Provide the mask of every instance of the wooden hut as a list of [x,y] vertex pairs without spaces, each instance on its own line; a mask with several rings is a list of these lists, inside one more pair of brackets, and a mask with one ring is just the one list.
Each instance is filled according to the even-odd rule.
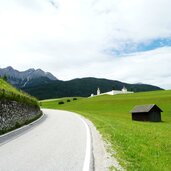
[[132,120],[140,121],[144,121],[159,122],[161,121],[161,112],[163,112],[157,105],[153,104],[148,104],[150,105],[144,105],[136,106],[129,112],[132,113]]

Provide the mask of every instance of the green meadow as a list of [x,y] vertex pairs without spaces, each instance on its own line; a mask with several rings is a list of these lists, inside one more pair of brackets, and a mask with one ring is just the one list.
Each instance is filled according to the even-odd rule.
[[[154,91],[152,92],[138,93],[112,96],[106,95],[90,98],[83,98],[70,102],[66,102],[66,99],[67,98],[48,101],[42,101],[41,103],[42,107],[47,108],[66,110],[75,112],[80,114],[92,121],[96,127],[100,132],[105,140],[111,143],[111,148],[117,153],[113,156],[116,157],[120,163],[126,170],[135,171],[171,171],[171,91]],[[146,122],[132,121],[131,116],[129,112],[135,105],[142,105],[145,104],[156,104],[164,111],[162,114],[162,122]],[[61,105],[57,103],[63,99],[65,103]]]

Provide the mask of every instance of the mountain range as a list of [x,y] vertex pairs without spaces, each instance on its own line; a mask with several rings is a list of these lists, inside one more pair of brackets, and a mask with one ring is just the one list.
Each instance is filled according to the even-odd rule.
[[31,85],[29,84],[37,79],[42,78],[47,78],[45,79],[44,79],[44,83],[48,82],[50,80],[57,80],[57,78],[50,73],[48,72],[44,72],[44,71],[40,69],[36,69],[36,70],[32,68],[25,71],[20,72],[20,71],[14,69],[10,66],[2,69],[0,69],[0,77],[6,76],[7,77],[9,82],[13,85],[18,88],[22,88],[26,86]]
[[30,69],[21,72],[12,68],[13,67],[6,67],[8,68],[0,69],[0,75],[1,77],[6,76],[9,83],[10,83],[16,87],[40,99],[58,98],[63,97],[67,97],[80,96],[87,97],[91,95],[92,93],[96,95],[97,88],[99,87],[102,93],[105,92],[110,91],[113,89],[117,90],[121,90],[124,86],[130,91],[138,92],[147,91],[161,90],[161,88],[153,85],[144,84],[140,83],[136,84],[130,84],[114,80],[103,79],[97,78],[87,77],[89,78],[79,78],[68,81],[65,81],[59,80],[49,72],[44,72],[44,71],[40,69],[34,70],[36,69]]

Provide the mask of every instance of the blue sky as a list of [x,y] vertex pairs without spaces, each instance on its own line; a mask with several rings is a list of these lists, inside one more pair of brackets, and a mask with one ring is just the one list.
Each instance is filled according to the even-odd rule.
[[133,53],[143,52],[150,51],[160,48],[165,47],[171,47],[171,38],[167,37],[169,38],[163,38],[151,40],[144,42],[140,43],[132,42],[123,42],[122,44],[122,48],[118,50],[116,49],[108,49],[104,50],[105,53],[106,51],[106,53],[117,57],[131,55]]
[[169,38],[157,39],[154,40],[148,42],[150,43],[142,43],[137,46],[137,50],[138,52],[141,51],[147,51],[152,50],[163,47],[167,47],[171,46],[171,38],[167,37]]
[[52,73],[58,78],[62,80],[67,80],[80,77],[95,77],[106,78],[131,83],[141,82],[160,86],[171,90],[171,12],[170,8],[171,4],[171,0],[91,0],[23,0],[10,0],[8,1],[0,1],[0,56],[1,58],[0,69],[10,65],[19,70],[25,70],[31,68],[39,68]]

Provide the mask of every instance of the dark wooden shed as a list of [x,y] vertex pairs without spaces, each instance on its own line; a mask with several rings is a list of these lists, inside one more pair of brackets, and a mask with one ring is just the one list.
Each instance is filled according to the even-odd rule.
[[150,105],[144,105],[136,106],[129,112],[132,113],[132,120],[140,121],[144,121],[159,122],[161,121],[161,112],[163,112],[157,105],[153,104],[148,104]]

